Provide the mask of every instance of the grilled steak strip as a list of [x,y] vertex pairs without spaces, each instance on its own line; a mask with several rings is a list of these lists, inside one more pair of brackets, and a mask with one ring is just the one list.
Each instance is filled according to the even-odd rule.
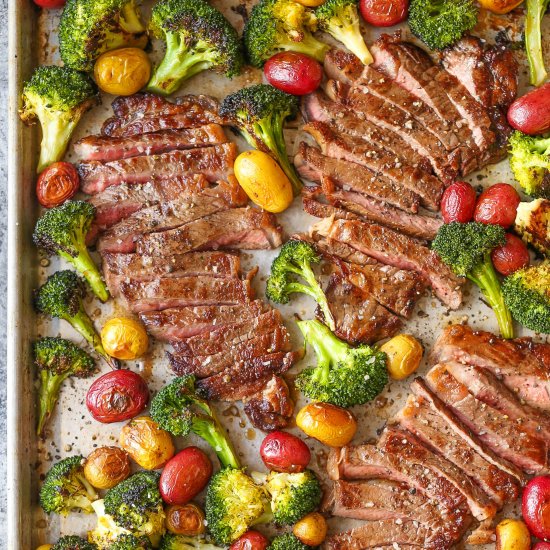
[[81,190],[88,194],[94,194],[112,185],[118,185],[123,182],[132,183],[145,183],[153,179],[167,179],[187,174],[202,174],[211,182],[225,179],[232,174],[234,161],[237,154],[236,144],[226,143],[221,145],[180,151],[173,151],[157,155],[135,157],[104,163],[94,161],[78,164],[78,170],[81,180]]
[[238,208],[216,213],[173,230],[145,235],[137,242],[137,253],[164,256],[189,252],[195,250],[226,248],[235,249],[264,249],[277,248],[282,242],[282,231],[275,218],[272,214],[252,208]]
[[411,269],[418,272],[433,289],[436,295],[447,305],[452,308],[458,308],[462,300],[460,289],[461,282],[447,267],[434,252],[423,246],[418,244],[412,239],[382,226],[374,224],[368,224],[357,221],[326,219],[312,226],[311,231],[324,237],[340,241],[382,262],[403,269]]
[[419,201],[419,196],[403,186],[394,183],[384,176],[378,175],[365,167],[348,161],[326,157],[316,148],[301,142],[299,152],[294,159],[294,163],[299,174],[304,178],[314,182],[321,183],[324,178],[331,178],[339,187],[346,186],[358,192],[414,213],[418,211]]

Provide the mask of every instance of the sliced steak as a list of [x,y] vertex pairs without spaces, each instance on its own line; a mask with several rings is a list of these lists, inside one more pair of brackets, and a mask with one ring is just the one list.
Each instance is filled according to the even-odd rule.
[[550,344],[537,344],[528,339],[507,340],[500,338],[489,332],[477,331],[466,325],[453,325],[444,329],[433,348],[431,353],[430,360],[432,364],[457,361],[461,363],[478,366],[492,371],[510,389],[529,405],[550,412]]
[[219,105],[216,99],[210,96],[190,94],[177,97],[174,101],[170,101],[162,96],[146,92],[142,92],[129,96],[118,96],[111,104],[112,109],[116,117],[124,117],[129,115],[139,118],[144,115],[171,114],[177,114],[195,110],[198,111],[205,110],[214,113],[218,113]]
[[[401,320],[377,302],[375,298],[367,289],[349,282],[344,275],[333,274],[330,278],[328,285],[325,291],[330,310],[333,316],[335,324],[334,334],[353,345],[361,343],[370,344],[392,336],[403,326]],[[326,321],[318,307],[316,313],[322,321]]]
[[169,179],[183,175],[192,174],[202,174],[211,182],[225,179],[233,173],[233,164],[237,154],[236,145],[231,142],[220,145],[180,151],[173,151],[157,155],[135,157],[104,163],[94,161],[78,164],[78,170],[81,180],[81,190],[87,194],[94,194],[104,190],[108,186],[124,183],[144,183],[156,179]]
[[161,278],[147,282],[131,280],[122,282],[120,286],[120,295],[125,300],[128,307],[133,313],[138,313],[177,307],[185,307],[203,305],[228,305],[246,303],[253,299],[253,292],[249,280],[218,278],[200,276],[202,277],[185,277]]
[[481,456],[462,438],[458,438],[442,416],[441,417],[425,398],[418,396],[410,395],[405,406],[393,419],[416,436],[427,446],[447,459],[460,469],[480,486],[483,491],[501,508],[506,503],[515,501],[519,495],[519,485],[516,479],[487,461]]
[[344,160],[362,165],[372,171],[385,177],[396,185],[403,186],[419,196],[421,205],[431,210],[438,211],[444,186],[436,177],[416,168],[404,165],[395,156],[360,139],[343,134],[339,134],[332,126],[323,122],[311,122],[303,127],[303,130],[311,134],[320,146],[324,155],[333,158]]
[[238,208],[215,213],[176,229],[143,236],[137,243],[137,253],[164,256],[184,253],[196,250],[225,248],[234,249],[267,249],[280,247],[282,240],[282,230],[273,214],[253,208]]
[[117,295],[119,286],[124,280],[131,279],[138,281],[149,281],[162,277],[200,276],[229,277],[238,278],[240,270],[240,258],[236,255],[220,252],[198,252],[168,257],[147,256],[135,254],[104,253],[102,257],[104,278],[113,297]]
[[449,307],[455,309],[459,306],[462,300],[462,295],[460,290],[461,282],[441,261],[435,253],[406,236],[379,225],[347,220],[335,220],[327,219],[316,224],[311,228],[312,232],[317,233],[324,237],[340,241],[384,263],[403,269],[410,269],[418,272],[432,288],[437,296]]
[[326,157],[316,148],[301,142],[299,152],[294,161],[298,173],[304,178],[314,182],[321,183],[324,178],[329,178],[341,187],[345,186],[361,193],[414,213],[418,211],[419,201],[419,196],[403,186],[394,183],[384,176],[375,173],[361,165],[343,160]]
[[322,195],[320,186],[313,188],[319,191],[310,192],[310,188],[307,187],[302,189],[302,203],[304,211],[314,217],[321,218],[333,217],[337,219],[361,219],[361,217],[353,213],[333,205],[320,201]]
[[541,439],[536,439],[531,436],[520,426],[511,422],[497,410],[480,401],[468,392],[467,388],[459,382],[449,373],[444,365],[435,365],[426,376],[426,381],[431,390],[476,434],[482,443],[489,447],[492,451],[528,473],[548,473],[548,444]]

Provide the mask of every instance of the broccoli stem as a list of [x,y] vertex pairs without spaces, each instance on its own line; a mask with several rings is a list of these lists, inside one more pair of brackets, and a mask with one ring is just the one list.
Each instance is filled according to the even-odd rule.
[[226,435],[224,434],[223,429],[216,419],[212,410],[210,411],[213,419],[202,419],[197,417],[193,419],[193,432],[201,437],[215,450],[222,467],[240,468],[240,464],[232,444]]
[[530,70],[530,85],[539,86],[546,80],[547,76],[543,55],[541,32],[542,19],[550,0],[527,0],[527,9],[525,23],[525,40],[527,56]]
[[67,377],[69,375],[53,375],[46,369],[42,369],[40,372],[40,384],[41,382],[39,401],[39,419],[37,429],[37,435],[42,436],[46,424],[54,410],[61,388],[63,382]]
[[277,45],[278,49],[306,54],[322,63],[329,48],[328,45],[318,40],[309,33],[306,33],[303,40],[294,42],[293,40],[286,43],[280,43]]
[[74,265],[77,270],[85,277],[94,293],[102,302],[106,302],[109,298],[109,293],[105,284],[98,270],[87,249],[79,247],[79,252],[78,256],[74,257],[69,254],[63,252],[59,252],[59,255]]
[[79,116],[74,119],[71,117],[75,114],[70,112],[64,116],[59,112],[52,116],[46,116],[39,117],[42,129],[42,137],[40,155],[37,171],[39,173],[55,162],[62,160],[73,132],[80,118]]
[[343,26],[336,24],[332,24],[329,29],[330,34],[337,40],[343,44],[349,50],[359,58],[364,65],[370,65],[373,61],[372,55],[365,43],[364,39],[359,30],[349,26]]
[[501,334],[504,338],[514,338],[514,331],[512,317],[510,312],[504,301],[500,283],[491,261],[489,254],[486,254],[484,261],[473,269],[467,277],[477,285],[481,290],[484,296],[495,313],[499,326]]

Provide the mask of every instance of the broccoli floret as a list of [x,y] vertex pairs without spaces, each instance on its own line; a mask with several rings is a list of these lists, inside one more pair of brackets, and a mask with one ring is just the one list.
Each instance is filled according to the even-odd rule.
[[322,63],[329,46],[317,40],[312,34],[316,29],[317,23],[315,15],[301,4],[292,0],[262,0],[253,8],[244,30],[244,41],[249,60],[253,66],[261,68],[267,59],[282,51],[294,51],[309,55]]
[[38,290],[35,297],[36,309],[41,313],[65,320],[71,324],[94,348],[97,353],[106,360],[112,368],[118,368],[119,362],[107,354],[102,345],[101,340],[94,328],[91,320],[85,311],[82,302],[85,295],[85,289],[83,281],[74,271],[64,270],[52,274]]
[[109,298],[109,293],[95,264],[88,251],[85,239],[95,215],[95,207],[86,201],[67,201],[61,206],[47,210],[37,221],[33,235],[34,244],[52,254],[56,254],[68,261],[85,277],[94,293],[98,298],[104,302]]
[[505,301],[515,319],[524,326],[534,331],[545,334],[550,334],[550,261],[545,261],[544,263],[519,270],[506,278],[503,284],[503,292]]
[[154,550],[148,537],[144,536],[139,537],[132,534],[122,534],[116,538],[114,542],[109,545],[109,550]]
[[[307,294],[316,300],[323,314],[325,321],[331,330],[335,329],[334,319],[326,297],[310,265],[320,263],[320,257],[309,243],[297,240],[290,240],[282,246],[279,254],[272,263],[270,275],[266,284],[266,295],[268,299],[276,303],[285,304],[289,302],[291,293],[303,293]],[[307,284],[296,281],[295,276],[303,278]]]
[[230,78],[240,73],[244,62],[241,44],[236,31],[221,13],[204,0],[162,0],[154,6],[150,26],[155,36],[164,40],[166,44],[166,53],[161,63],[155,70],[146,88],[152,92],[167,95],[171,94],[177,90],[185,80],[205,70],[212,69]]
[[548,76],[544,60],[542,42],[542,31],[541,27],[543,17],[547,10],[550,2],[549,0],[526,0],[525,28],[524,30],[525,38],[525,45],[530,71],[530,85],[539,86],[545,82]]
[[176,378],[173,382],[161,389],[151,402],[151,416],[159,425],[163,429],[176,436],[185,436],[192,432],[201,437],[210,444],[216,452],[222,466],[230,466],[234,468],[239,468],[239,462],[232,445],[224,429],[221,425],[214,411],[206,400],[197,395],[195,385],[195,377],[191,375]]
[[74,69],[87,72],[92,71],[96,59],[104,52],[123,47],[132,47],[145,48],[148,43],[148,37],[138,9],[135,0],[67,0],[62,13],[59,30],[60,55],[65,65]]
[[266,493],[263,487],[255,483],[253,479],[242,470],[231,468],[224,468],[212,476],[207,489],[205,509],[208,529],[215,542],[219,545],[228,545],[240,537],[253,525],[270,521],[272,517]]
[[521,202],[518,206],[514,228],[526,243],[532,246],[546,257],[550,257],[550,200],[542,199],[537,199],[530,202]]
[[510,153],[510,166],[516,179],[527,194],[536,197],[541,197],[550,199],[550,137],[540,136],[531,136],[515,131],[509,139]]
[[42,131],[42,138],[39,162],[36,172],[41,172],[49,165],[62,159],[71,137],[83,114],[100,101],[97,88],[92,80],[86,75],[68,67],[50,66],[41,66],[36,69],[30,79],[24,85],[22,96],[22,106],[20,112],[21,119],[26,123],[34,123],[38,118]]
[[331,403],[343,407],[349,407],[366,403],[375,398],[384,388],[388,381],[388,377],[386,365],[386,355],[381,352],[377,352],[367,345],[361,345],[354,348],[338,338],[323,324],[316,320],[300,321],[298,325],[307,343],[313,346],[317,356],[317,367],[304,369],[297,378],[295,383],[302,393],[314,400]]
[[113,518],[105,512],[104,499],[94,501],[92,505],[97,517],[97,523],[95,529],[88,532],[88,541],[95,543],[100,550],[111,550],[112,544],[125,535],[131,535],[132,533],[128,530],[123,528],[116,524]]
[[366,65],[373,63],[373,58],[365,43],[361,32],[359,16],[357,6],[357,0],[327,0],[314,11],[318,21],[319,29],[324,31],[343,44],[349,50],[353,53]]
[[476,222],[466,223],[453,222],[442,226],[432,244],[433,249],[438,253],[440,257],[452,270],[457,275],[468,278],[480,288],[483,295],[495,313],[503,338],[513,338],[513,325],[511,315],[504,301],[500,283],[493,266],[490,255],[494,248],[505,243],[505,230],[498,225],[484,224]]
[[242,89],[226,97],[221,104],[220,114],[237,126],[246,140],[252,147],[271,154],[280,165],[291,182],[295,196],[299,194],[302,183],[294,167],[289,160],[283,133],[283,127],[285,119],[295,117],[298,111],[299,102],[297,97],[279,90],[270,85],[260,84]]
[[57,543],[52,546],[51,550],[97,550],[97,544],[91,543],[80,537],[75,535],[70,535],[68,536],[64,536],[59,539]]
[[218,546],[209,543],[203,538],[186,536],[182,535],[167,534],[163,537],[160,550],[222,550],[222,548]]
[[408,19],[409,25],[412,32],[432,49],[442,49],[455,43],[461,38],[463,34],[473,28],[477,22],[478,9],[472,0],[411,0]]
[[93,488],[84,477],[83,466],[84,457],[78,455],[63,459],[52,466],[46,476],[40,491],[40,504],[45,512],[59,514],[66,516],[71,510],[80,509],[87,513],[93,513],[92,502],[99,497]]
[[55,337],[46,337],[38,340],[34,345],[34,351],[35,363],[39,370],[41,385],[39,395],[39,419],[37,433],[41,435],[48,420],[54,410],[63,382],[71,376],[82,378],[90,377],[96,370],[95,361],[89,354],[68,340]]
[[148,536],[154,545],[158,543],[165,531],[164,526],[164,514],[161,495],[158,486],[160,473],[152,471],[141,471],[134,474],[105,493],[104,504],[105,513],[113,518],[114,522],[120,527],[128,530],[136,536]]
[[313,548],[303,543],[292,533],[285,533],[274,538],[270,545],[268,546],[267,550],[308,550]]

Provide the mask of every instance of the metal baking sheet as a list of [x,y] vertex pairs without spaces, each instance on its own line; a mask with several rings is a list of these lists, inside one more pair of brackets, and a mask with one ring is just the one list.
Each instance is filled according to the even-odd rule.
[[[25,128],[17,115],[21,85],[38,63],[58,63],[57,34],[59,11],[39,12],[30,1],[10,2],[9,15],[9,122],[9,259],[8,292],[8,549],[32,549],[43,543],[56,541],[60,534],[83,534],[94,525],[94,516],[72,514],[68,518],[48,517],[40,510],[37,500],[40,478],[52,463],[66,456],[79,453],[86,455],[98,446],[116,444],[122,424],[102,425],[92,420],[83,403],[90,380],[77,380],[66,383],[45,441],[35,435],[35,382],[30,351],[31,341],[41,335],[63,335],[80,344],[85,344],[70,327],[57,321],[49,322],[36,316],[32,306],[32,292],[47,275],[61,266],[62,262],[41,257],[31,241],[32,230],[38,213],[34,190],[39,131]],[[467,322],[480,329],[495,331],[497,326],[491,311],[481,300],[474,289],[467,289],[464,306],[460,310],[450,312],[431,296],[424,297],[417,305],[413,319],[403,329],[417,336],[428,350],[442,328],[450,323]],[[370,439],[402,405],[408,393],[408,382],[391,382],[383,394],[370,405],[353,409],[360,426],[355,442]],[[262,468],[257,452],[263,434],[251,426],[240,404],[220,403],[216,406],[244,463],[252,470]],[[221,99],[228,93],[261,80],[261,72],[248,67],[240,77],[230,81],[210,73],[204,73],[191,79],[179,93],[206,93]],[[163,355],[164,346],[154,342],[147,356],[124,365],[140,372],[154,391],[172,377]],[[294,299],[292,305],[280,307],[296,348],[302,344],[293,317],[310,318],[313,314],[312,303],[306,299]],[[520,31],[521,16],[498,17],[485,12],[480,19],[479,27],[481,36],[493,35],[505,27],[517,37]],[[300,200],[278,217],[287,234],[306,230],[316,219],[302,212]],[[245,266],[259,265],[260,271],[254,282],[258,295],[263,296],[265,279],[276,251],[243,253]],[[110,105],[112,97],[104,95],[102,105],[85,116],[77,131],[76,138],[98,131],[101,122],[111,114]],[[513,182],[506,161],[467,178],[475,185],[485,186],[502,181]],[[104,306],[90,299],[85,306],[99,328],[110,316],[123,311],[113,300]],[[225,1],[219,0],[214,2],[238,29],[242,29],[242,7],[235,0]],[[323,476],[328,450],[310,439],[306,439],[313,452],[312,466]],[[297,120],[287,131],[289,150],[294,150],[295,142],[300,139]],[[190,437],[177,440],[178,449],[195,443],[210,452],[202,441]],[[291,372],[290,376],[314,361],[310,353]],[[354,522],[335,519],[328,521],[333,529],[350,525]],[[368,44],[377,37],[375,29],[364,29]],[[522,83],[526,81],[525,60],[522,55]],[[229,133],[242,149],[246,149],[244,141]],[[303,404],[303,400],[297,396],[297,408]],[[545,41],[549,40],[549,33],[545,31]],[[99,364],[105,373],[108,367]]]

